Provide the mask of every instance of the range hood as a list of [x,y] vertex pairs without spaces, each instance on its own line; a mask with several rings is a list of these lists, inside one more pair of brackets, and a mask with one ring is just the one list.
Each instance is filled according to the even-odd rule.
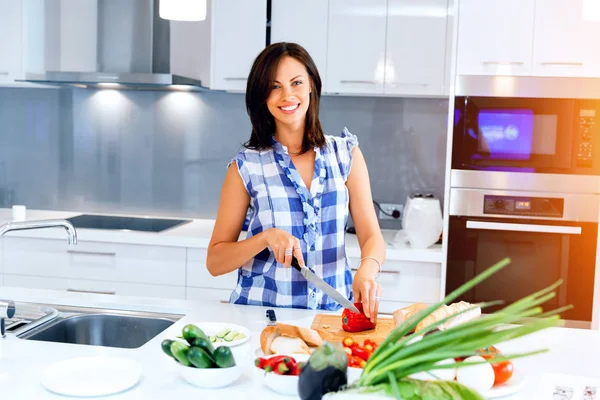
[[27,52],[31,55],[23,81],[61,86],[101,88],[110,87],[121,89],[152,90],[206,90],[199,78],[194,76],[194,65],[176,65],[173,60],[182,60],[186,57],[172,57],[174,51],[194,51],[191,43],[171,42],[170,21],[159,18],[158,0],[47,0],[30,3],[30,10],[25,9],[29,36]]

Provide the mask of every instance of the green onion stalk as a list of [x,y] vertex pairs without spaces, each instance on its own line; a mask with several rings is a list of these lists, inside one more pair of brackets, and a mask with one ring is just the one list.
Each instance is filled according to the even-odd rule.
[[[413,398],[406,395],[407,391],[410,395],[427,392],[432,389],[428,384],[435,386],[432,391],[442,390],[447,397],[441,396],[437,398],[458,398],[481,399],[477,393],[455,382],[419,382],[408,377],[413,374],[449,368],[458,368],[525,357],[547,351],[546,349],[511,355],[499,355],[484,362],[466,362],[447,364],[437,364],[451,358],[467,357],[501,342],[525,336],[547,328],[563,325],[558,313],[568,310],[570,306],[546,312],[540,306],[557,295],[554,290],[563,282],[559,281],[548,287],[519,300],[494,313],[482,315],[480,318],[442,330],[435,329],[469,309],[453,314],[414,333],[416,325],[441,306],[451,302],[509,264],[511,259],[505,258],[446,296],[442,301],[427,308],[409,318],[393,330],[370,357],[358,381],[347,388],[365,392],[375,391],[379,388],[397,399]],[[496,301],[474,305],[483,309],[503,302]],[[421,395],[415,398],[427,398]]]

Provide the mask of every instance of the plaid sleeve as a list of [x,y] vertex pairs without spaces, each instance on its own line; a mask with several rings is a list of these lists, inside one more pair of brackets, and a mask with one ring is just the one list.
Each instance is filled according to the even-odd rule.
[[242,180],[248,194],[251,194],[250,185],[251,181],[250,180],[250,175],[247,166],[245,165],[246,157],[245,152],[240,152],[227,164],[227,169],[229,169],[232,163],[236,162],[238,173]]
[[347,128],[344,128],[341,134],[341,138],[336,138],[338,143],[338,153],[344,180],[347,180],[348,176],[349,176],[352,164],[352,151],[354,147],[358,146],[358,140],[356,136],[349,132]]

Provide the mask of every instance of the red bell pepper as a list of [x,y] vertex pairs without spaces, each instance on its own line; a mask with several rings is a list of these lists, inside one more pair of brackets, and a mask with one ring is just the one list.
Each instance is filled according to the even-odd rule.
[[364,314],[362,306],[362,303],[353,303],[361,313],[356,313],[348,309],[344,309],[342,315],[342,327],[344,331],[351,332],[358,332],[367,330],[375,328],[376,324],[372,323]]

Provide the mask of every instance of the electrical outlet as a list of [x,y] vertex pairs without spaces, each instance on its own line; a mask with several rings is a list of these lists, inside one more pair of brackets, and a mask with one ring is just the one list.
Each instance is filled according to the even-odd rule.
[[[378,210],[378,216],[380,220],[400,220],[402,214],[403,208],[403,204],[385,203],[380,203],[381,209]],[[391,216],[384,214],[384,212],[386,213],[392,215],[395,210],[397,210],[400,214],[399,218],[394,218]],[[382,210],[384,211],[383,213]]]

